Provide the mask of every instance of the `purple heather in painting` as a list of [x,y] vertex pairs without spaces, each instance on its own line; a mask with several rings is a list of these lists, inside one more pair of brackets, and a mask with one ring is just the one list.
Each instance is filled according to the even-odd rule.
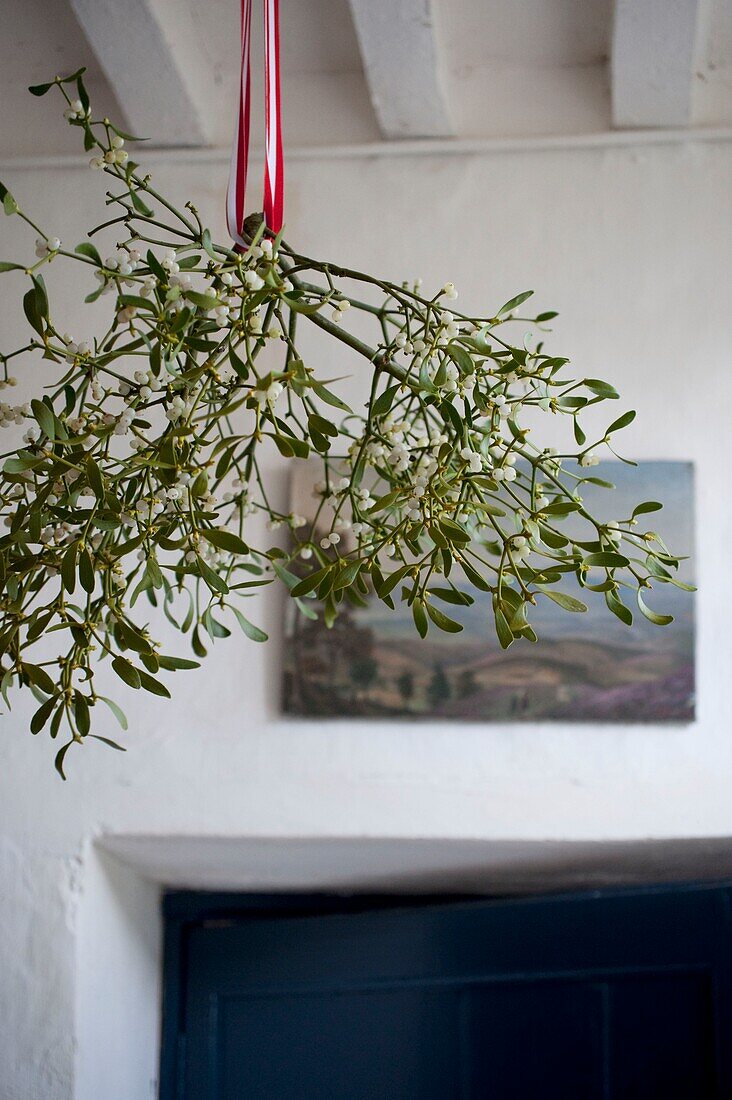
[[[473,590],[467,580],[459,586],[475,595],[475,603],[467,608],[451,607],[449,612],[465,626],[459,635],[432,630],[423,641],[417,635],[408,606],[398,603],[394,612],[374,598],[363,608],[344,609],[330,631],[321,620],[306,619],[291,600],[287,612],[284,695],[285,712],[305,717],[365,717],[509,721],[656,722],[688,722],[694,718],[694,598],[669,584],[653,586],[653,609],[675,615],[673,624],[656,627],[637,612],[631,630],[610,613],[601,594],[580,591],[574,582],[571,591],[589,605],[587,613],[569,615],[549,600],[541,601],[530,618],[541,639],[535,644],[520,639],[504,652],[498,644],[484,593]],[[693,465],[675,461],[647,461],[634,468],[615,461],[602,463],[596,472],[616,486],[615,493],[587,484],[582,493],[591,510],[600,517],[611,507],[617,515],[627,514],[638,500],[663,500],[663,534],[674,553],[690,556],[693,549]],[[656,514],[639,517],[638,530],[649,530],[662,522]],[[295,510],[302,510],[306,496],[303,485],[294,487]],[[694,583],[686,561],[678,574],[681,580]]]

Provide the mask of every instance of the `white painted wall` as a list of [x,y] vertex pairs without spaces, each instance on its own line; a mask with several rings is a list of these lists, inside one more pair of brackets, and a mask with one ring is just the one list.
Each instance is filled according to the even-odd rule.
[[76,937],[76,979],[73,1036],[76,1047],[74,1096],[81,1100],[97,1098],[151,1100],[156,1096],[157,1065],[160,1034],[160,1004],[162,961],[162,927],[160,919],[160,892],[157,886],[87,842],[84,850],[82,891],[74,930]]
[[[130,694],[124,701],[132,722],[125,756],[94,746],[69,756],[70,781],[62,785],[52,768],[52,745],[27,733],[29,702],[1,718],[0,823],[2,850],[0,965],[0,1097],[4,1100],[128,1100],[149,1095],[152,1047],[116,1056],[102,1038],[117,1025],[130,1044],[140,1026],[150,1036],[151,1019],[108,994],[118,980],[133,982],[144,998],[157,950],[155,939],[130,931],[155,909],[155,894],[89,859],[89,838],[108,832],[232,837],[369,837],[584,841],[732,835],[732,747],[728,718],[732,644],[725,632],[732,587],[728,577],[730,432],[730,301],[732,289],[732,144],[688,145],[430,157],[306,160],[291,163],[288,181],[289,238],[304,249],[397,277],[421,274],[429,284],[454,280],[467,306],[489,312],[513,293],[534,286],[541,306],[562,311],[552,346],[575,360],[583,374],[612,378],[639,415],[625,442],[638,457],[692,458],[698,465],[699,719],[684,728],[296,722],[277,715],[280,601],[273,591],[262,596],[255,615],[275,636],[268,648],[233,637],[200,672],[177,679],[173,703]],[[89,171],[3,171],[0,176],[66,242],[79,240],[101,181]],[[160,164],[154,171],[161,187],[193,199],[222,233],[223,163]],[[5,275],[0,303],[3,348],[20,336],[11,289],[20,285]],[[79,285],[60,286],[70,331],[82,336]],[[20,249],[17,223],[0,222],[0,254],[11,259]],[[119,1075],[120,1056],[131,1074]]]

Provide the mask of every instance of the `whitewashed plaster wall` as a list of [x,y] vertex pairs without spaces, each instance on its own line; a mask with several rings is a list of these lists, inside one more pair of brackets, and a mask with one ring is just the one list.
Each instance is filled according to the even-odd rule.
[[[516,292],[534,286],[540,308],[561,310],[551,347],[573,358],[582,374],[611,378],[639,414],[624,443],[635,456],[694,459],[698,476],[698,720],[686,728],[299,722],[278,715],[280,599],[273,590],[260,597],[252,617],[266,625],[275,640],[266,648],[237,637],[220,645],[202,670],[174,681],[172,703],[130,692],[124,701],[130,720],[126,755],[91,746],[68,757],[70,780],[64,785],[52,769],[53,746],[26,731],[32,700],[0,718],[0,902],[0,1097],[4,1100],[56,1100],[103,1095],[114,1100],[150,1095],[150,1065],[142,1066],[135,1086],[110,1079],[105,1022],[122,1006],[94,1000],[93,981],[84,963],[91,938],[103,943],[114,883],[101,888],[92,917],[83,905],[101,871],[89,860],[90,839],[105,832],[236,837],[431,837],[496,840],[669,838],[732,835],[732,748],[729,682],[732,646],[727,628],[732,589],[729,573],[731,440],[732,144],[690,144],[463,155],[292,161],[288,179],[288,237],[304,250],[398,278],[421,275],[429,285],[454,280],[466,307],[488,312]],[[2,170],[2,178],[43,223],[69,243],[81,240],[91,205],[99,204],[100,178],[87,170]],[[193,199],[220,233],[225,166],[200,161],[152,164],[160,187]],[[14,275],[4,275],[0,300],[1,347],[21,339]],[[87,334],[79,303],[87,288],[63,279],[57,289],[71,333]],[[0,254],[7,259],[22,255],[20,226],[9,218],[0,223]],[[150,907],[148,896],[132,896],[129,921]],[[153,933],[139,960],[156,952]],[[22,385],[38,386],[48,366]]]

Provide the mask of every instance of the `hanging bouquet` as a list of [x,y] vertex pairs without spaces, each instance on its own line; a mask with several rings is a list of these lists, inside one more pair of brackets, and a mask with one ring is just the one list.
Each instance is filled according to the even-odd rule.
[[[600,522],[582,504],[584,483],[607,485],[589,472],[635,412],[612,416],[599,438],[588,440],[579,420],[585,409],[619,398],[611,383],[567,376],[567,360],[545,351],[542,336],[552,311],[526,316],[527,291],[484,317],[465,316],[456,305],[457,291],[449,281],[434,292],[301,256],[257,217],[247,219],[239,247],[216,244],[191,202],[182,211],[160,194],[127,152],[131,137],[91,111],[81,72],[31,89],[36,96],[57,89],[66,100],[66,118],[82,138],[91,166],[112,184],[105,200],[114,214],[73,248],[39,227],[1,184],[4,213],[24,220],[36,236],[36,263],[1,262],[0,272],[22,272],[30,281],[22,302],[31,336],[23,346],[0,357],[0,385],[8,397],[19,373],[53,365],[57,375],[30,404],[0,403],[0,425],[24,428],[22,445],[4,452],[0,477],[0,688],[8,706],[11,688],[27,687],[38,699],[30,730],[63,737],[55,765],[61,773],[68,748],[91,737],[121,747],[97,730],[101,702],[126,726],[119,706],[96,692],[96,668],[105,661],[126,686],[168,697],[161,673],[196,667],[197,661],[161,654],[150,620],[156,607],[190,640],[195,657],[205,657],[207,641],[227,635],[234,620],[254,642],[267,636],[241,609],[252,592],[279,579],[303,613],[333,623],[342,605],[361,605],[370,591],[391,608],[398,599],[410,604],[417,633],[461,630],[449,608],[473,602],[459,577],[479,591],[502,647],[536,639],[530,613],[539,600],[550,599],[572,614],[586,610],[582,589],[630,626],[635,607],[656,625],[672,621],[646,603],[652,584],[676,584],[677,559],[656,532],[637,533],[636,518],[662,506],[649,500],[611,522]],[[92,288],[85,301],[109,300],[109,327],[95,339],[80,340],[56,323],[49,304],[43,270],[62,261],[80,265]],[[368,373],[369,395],[365,412],[354,412],[301,350],[300,327],[316,328]],[[322,466],[313,516],[285,514],[273,504],[261,460],[274,449],[293,464],[316,456]],[[574,443],[559,453],[536,441],[537,414],[569,424]],[[292,532],[286,548],[254,543],[254,514]],[[117,239],[110,253],[99,252],[92,238],[112,226]],[[513,343],[512,322],[534,327],[538,336]],[[370,342],[353,332],[355,315],[374,326]]]

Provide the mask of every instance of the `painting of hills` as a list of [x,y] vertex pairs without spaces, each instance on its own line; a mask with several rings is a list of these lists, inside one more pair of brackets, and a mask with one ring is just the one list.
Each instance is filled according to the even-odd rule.
[[[448,635],[432,629],[423,641],[415,631],[410,610],[399,603],[393,612],[374,597],[365,608],[345,609],[329,631],[322,622],[304,618],[291,600],[287,611],[284,682],[284,708],[287,713],[307,717],[328,718],[354,717],[452,720],[657,723],[688,722],[694,718],[694,595],[669,585],[654,585],[652,607],[674,616],[674,623],[658,628],[637,613],[630,629],[609,612],[600,594],[576,592],[590,606],[586,614],[569,614],[549,600],[541,600],[530,617],[540,640],[535,644],[520,639],[505,652],[498,646],[486,594],[473,590],[467,580],[460,585],[475,596],[475,604],[449,612],[465,626],[461,633]],[[597,472],[617,487],[615,493],[587,484],[582,491],[588,509],[602,519],[629,514],[637,502],[650,499],[664,502],[663,511],[639,518],[638,530],[658,529],[675,554],[690,555],[693,550],[693,466],[677,461],[647,461],[634,468],[615,461],[602,463]],[[682,562],[679,579],[693,584],[690,562]]]

